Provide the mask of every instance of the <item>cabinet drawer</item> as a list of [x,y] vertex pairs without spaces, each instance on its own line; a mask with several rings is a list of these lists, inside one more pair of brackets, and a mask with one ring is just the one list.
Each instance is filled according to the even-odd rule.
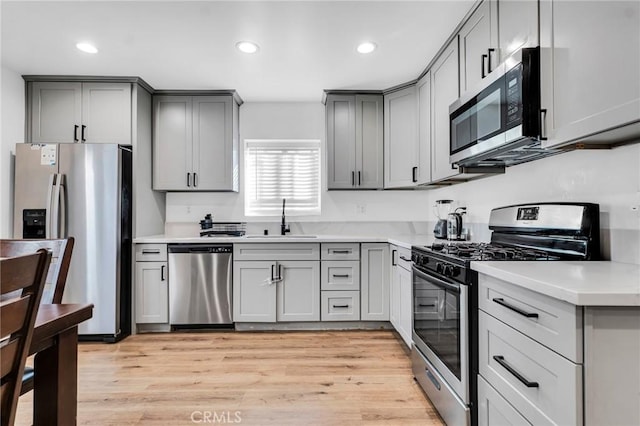
[[360,260],[360,243],[321,243],[321,260]]
[[167,261],[167,244],[136,244],[135,253],[135,261],[147,261],[162,262]]
[[479,274],[479,307],[483,310],[526,335],[575,362],[582,363],[583,356],[582,323],[582,310],[574,305],[525,289],[487,275]]
[[321,290],[351,290],[360,291],[360,261],[321,261]]
[[360,320],[360,291],[321,291],[321,321],[355,321]]
[[246,244],[238,243],[234,245],[234,253],[233,251],[234,260],[257,260],[261,261],[272,260],[320,260],[320,244],[298,243],[262,243]]
[[570,361],[487,314],[481,311],[479,315],[479,372],[514,408],[533,424],[538,425],[554,424],[563,425],[575,425],[582,424],[582,367]]
[[411,258],[411,250],[406,248],[392,245],[391,247],[392,251],[392,264],[397,265],[411,272],[411,265],[412,267]]
[[516,410],[490,385],[480,376],[478,378],[478,426],[490,426],[494,425],[507,426],[519,426],[532,425]]

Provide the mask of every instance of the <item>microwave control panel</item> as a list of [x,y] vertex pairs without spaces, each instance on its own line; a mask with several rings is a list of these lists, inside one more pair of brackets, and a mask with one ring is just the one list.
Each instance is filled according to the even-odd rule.
[[505,77],[506,91],[506,115],[507,113],[506,121],[507,127],[514,123],[519,123],[522,119],[522,75],[523,65],[520,63],[506,73]]

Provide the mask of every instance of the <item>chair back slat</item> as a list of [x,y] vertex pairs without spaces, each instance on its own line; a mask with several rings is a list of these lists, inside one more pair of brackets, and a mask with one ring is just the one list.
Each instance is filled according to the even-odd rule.
[[8,336],[15,333],[21,329],[28,310],[31,296],[27,294],[27,296],[2,302],[2,305],[0,313],[0,335],[4,336]]
[[[3,298],[0,304],[0,319],[3,323],[0,327],[0,384],[1,388],[0,415],[0,425],[5,426],[14,424],[17,403],[20,392],[24,367],[31,343],[38,306],[42,295],[46,275],[51,259],[51,252],[41,248],[37,253],[0,260],[0,294]],[[26,300],[27,306],[26,310],[22,306]]]
[[26,240],[6,239],[0,240],[0,257],[13,257],[33,253],[40,249],[47,249],[51,252],[52,258],[47,275],[41,303],[61,303],[71,260],[72,253],[75,242],[73,236],[65,239]]

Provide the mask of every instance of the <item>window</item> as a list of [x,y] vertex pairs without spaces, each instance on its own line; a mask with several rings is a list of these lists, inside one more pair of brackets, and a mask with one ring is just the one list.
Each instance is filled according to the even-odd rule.
[[286,199],[286,216],[316,215],[320,214],[320,140],[245,140],[245,215],[250,216],[267,216],[280,215],[282,211],[282,200]]

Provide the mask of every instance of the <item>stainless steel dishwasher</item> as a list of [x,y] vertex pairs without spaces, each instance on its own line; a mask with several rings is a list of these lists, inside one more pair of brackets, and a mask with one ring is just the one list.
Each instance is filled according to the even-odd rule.
[[169,321],[171,326],[186,327],[227,325],[232,324],[232,244],[170,244],[168,248],[169,256]]

